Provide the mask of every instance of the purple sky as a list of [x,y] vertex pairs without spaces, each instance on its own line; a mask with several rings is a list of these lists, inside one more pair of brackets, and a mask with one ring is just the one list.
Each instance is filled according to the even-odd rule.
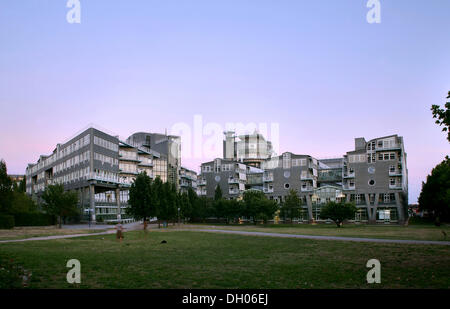
[[[366,23],[367,1],[334,1],[199,0],[131,1],[81,0],[81,24],[69,24],[66,20],[66,1],[2,0],[0,7],[0,157],[5,159],[10,173],[24,173],[27,162],[35,162],[40,154],[49,154],[56,144],[65,140],[90,123],[94,123],[124,137],[136,131],[164,132],[180,121],[193,126],[194,115],[201,115],[204,124],[215,123],[224,127],[227,122],[280,123],[280,150],[322,157],[340,156],[353,149],[355,137],[373,138],[393,134],[403,135],[408,158],[410,202],[416,202],[422,182],[433,167],[450,153],[446,136],[431,118],[430,104],[443,105],[450,85],[449,1],[381,1],[381,24]],[[182,160],[187,167],[197,170],[200,162],[214,159],[210,156]]]

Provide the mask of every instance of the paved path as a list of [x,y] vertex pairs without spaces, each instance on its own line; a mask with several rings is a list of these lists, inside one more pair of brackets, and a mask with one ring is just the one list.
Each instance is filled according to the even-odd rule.
[[409,244],[432,245],[450,245],[450,241],[437,241],[415,240],[409,240],[387,239],[365,238],[349,237],[327,236],[308,235],[292,234],[275,233],[257,232],[241,231],[231,230],[209,229],[176,229],[179,231],[190,231],[207,232],[220,233],[233,234],[255,236],[268,236],[272,237],[293,238],[323,240],[353,241],[358,242],[390,243],[399,244]]
[[[0,239],[0,243],[22,242],[40,240],[49,240],[60,239],[80,237],[91,236],[103,235],[114,234],[116,231],[114,225],[108,225],[104,227],[110,229],[104,232],[94,233],[73,234],[67,235],[59,235],[47,236],[35,237],[23,239],[1,240]],[[133,230],[142,229],[142,223],[138,222],[132,222],[134,223],[124,224],[125,231],[129,230]],[[88,225],[74,225],[70,226],[66,226],[65,228],[74,229],[89,229]],[[91,229],[103,229],[98,226],[91,225]],[[148,225],[149,227],[152,225]]]

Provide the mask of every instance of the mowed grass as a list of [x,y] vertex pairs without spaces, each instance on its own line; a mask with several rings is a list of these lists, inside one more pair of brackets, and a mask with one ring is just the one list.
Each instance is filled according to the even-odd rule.
[[107,230],[101,229],[60,229],[54,226],[48,226],[44,227],[16,227],[12,229],[0,229],[0,240],[7,240],[24,239],[29,238],[46,236],[65,235],[82,234],[103,232]]
[[450,241],[450,226],[444,225],[437,227],[433,225],[411,225],[407,226],[393,225],[365,225],[347,224],[340,228],[333,224],[292,224],[248,225],[204,224],[188,224],[182,226],[182,228],[201,229],[223,229],[260,232],[273,233],[281,233],[311,235],[334,236],[368,238],[389,239],[401,239],[422,240],[445,241]]
[[[126,232],[124,241],[120,243],[111,235],[55,240],[0,244],[0,258],[12,259],[33,273],[29,288],[236,288],[290,288],[294,289],[315,288],[441,288],[448,289],[450,285],[450,247],[442,245],[404,245],[278,238],[184,231],[152,231],[146,233],[139,231]],[[367,260],[374,258],[381,262],[381,284],[366,284]],[[78,259],[81,264],[81,284],[68,284],[66,280],[67,269],[66,264],[69,259]],[[167,244],[161,244],[161,240],[166,240]]]

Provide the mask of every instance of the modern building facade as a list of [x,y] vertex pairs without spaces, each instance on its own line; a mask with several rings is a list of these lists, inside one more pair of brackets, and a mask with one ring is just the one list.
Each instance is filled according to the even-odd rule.
[[[223,194],[227,198],[240,198],[245,190],[254,189],[263,191],[269,199],[283,202],[291,189],[296,190],[303,203],[300,220],[306,222],[327,220],[320,217],[320,208],[329,201],[341,201],[354,202],[359,209],[353,221],[358,222],[381,223],[401,223],[405,221],[407,215],[408,195],[406,156],[402,137],[392,135],[367,141],[363,138],[355,138],[355,149],[346,153],[343,157],[330,159],[318,159],[308,155],[303,155],[286,152],[279,156],[269,157],[258,162],[259,168],[254,167],[242,160],[237,160],[238,156],[233,160],[218,159],[202,164],[199,179],[200,194],[209,197],[213,197],[215,188],[218,184],[222,186],[222,192],[232,192],[236,194]],[[227,178],[233,181],[238,177],[230,175],[238,169],[243,172],[238,178],[239,190],[233,191]],[[230,144],[231,133],[226,132],[225,148]],[[232,152],[224,148],[224,155],[231,156]]]
[[197,180],[197,174],[195,171],[188,169],[184,167],[181,167],[179,173],[179,191],[182,193],[187,193],[189,189],[190,188],[192,188],[197,194],[197,187],[198,189]]
[[111,135],[93,127],[90,127],[64,143],[57,145],[51,155],[41,155],[37,163],[28,165],[26,172],[26,192],[40,203],[40,196],[48,185],[55,184],[63,184],[65,189],[76,191],[79,196],[79,206],[86,218],[95,221],[106,221],[129,220],[124,211],[128,205],[129,189],[136,176],[142,172],[146,172],[151,178],[160,177],[163,182],[170,179],[168,168],[167,158],[149,147],[141,147],[119,140],[118,136]]
[[127,138],[127,143],[144,150],[157,152],[162,160],[165,160],[166,165],[165,172],[167,174],[166,179],[161,180],[173,183],[178,187],[179,185],[179,178],[181,166],[181,138],[178,136],[154,133],[139,132],[134,134]]
[[234,131],[224,132],[223,151],[223,158],[229,160],[239,161],[251,166],[260,167],[262,162],[273,155],[272,143],[266,140],[262,134],[255,132],[252,134],[248,134],[237,136]]
[[221,186],[222,193],[224,198],[233,199],[240,198],[246,189],[245,186],[247,182],[247,165],[236,161],[217,158],[212,161],[201,164],[201,173],[198,179],[198,195],[213,198],[217,186]]

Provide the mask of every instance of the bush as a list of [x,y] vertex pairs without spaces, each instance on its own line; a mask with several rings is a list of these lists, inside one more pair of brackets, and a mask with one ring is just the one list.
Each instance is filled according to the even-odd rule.
[[18,213],[14,215],[15,223],[16,226],[44,226],[55,225],[56,223],[56,217],[52,215],[41,213]]
[[23,268],[22,266],[16,263],[12,259],[0,258],[0,289],[17,289],[29,287],[28,286],[31,279],[32,273]]
[[8,215],[0,214],[0,229],[10,229],[14,228],[15,224],[14,216]]

